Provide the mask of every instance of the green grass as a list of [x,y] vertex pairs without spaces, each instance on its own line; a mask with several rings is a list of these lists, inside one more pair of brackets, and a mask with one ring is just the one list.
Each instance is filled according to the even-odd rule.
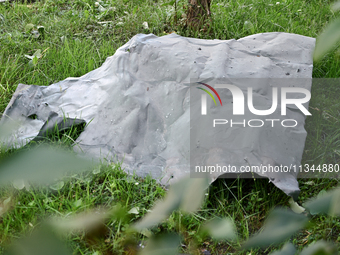
[[[101,12],[95,5],[95,1],[46,0],[32,4],[8,3],[0,4],[0,113],[3,113],[18,83],[41,85],[48,85],[69,77],[78,77],[98,67],[121,46],[137,33],[153,33],[159,36],[175,31],[180,35],[206,39],[236,39],[256,33],[281,31],[316,37],[330,20],[338,16],[330,11],[330,1],[283,1],[278,4],[274,1],[212,1],[213,22],[204,29],[197,31],[191,30],[183,26],[183,17],[186,0],[179,1],[176,14],[172,6],[161,6],[162,1],[140,0],[127,1],[123,0],[100,2],[109,11]],[[124,174],[118,165],[114,166],[102,164],[100,174],[88,173],[65,180],[62,189],[55,191],[49,187],[33,188],[19,191],[11,187],[1,188],[0,197],[5,198],[12,197],[13,209],[0,220],[0,253],[14,240],[38,227],[42,219],[56,214],[65,217],[100,205],[113,206],[119,204],[128,210],[135,207],[139,207],[139,214],[128,214],[127,220],[119,221],[110,220],[106,225],[108,230],[100,241],[91,246],[85,235],[69,235],[66,239],[76,254],[92,254],[96,251],[106,254],[119,254],[128,249],[125,230],[130,223],[142,217],[157,199],[164,196],[165,190],[149,178],[144,180]],[[206,249],[213,254],[224,254],[236,252],[244,240],[260,229],[267,214],[274,206],[288,206],[288,198],[265,179],[252,180],[248,179],[232,180],[217,180],[211,187],[202,208],[192,216],[177,212],[173,213],[169,219],[153,230],[154,233],[178,231],[183,235],[182,251],[192,254],[199,253]],[[336,84],[325,87],[320,84],[312,87],[312,99],[309,106],[312,116],[307,118],[306,127],[308,134],[302,164],[332,164],[339,163],[340,152],[339,107],[338,96],[339,88]],[[292,242],[301,248],[320,238],[334,241],[340,247],[338,239],[339,219],[321,216],[313,216],[315,223],[293,237]],[[233,242],[217,242],[207,238],[203,239],[197,234],[205,221],[215,217],[230,217],[234,219],[240,239]],[[340,76],[340,64],[339,51],[335,51],[327,55],[320,63],[314,63],[313,78],[336,78]],[[338,184],[337,180],[319,179],[310,184],[310,180],[299,180],[301,190],[300,203],[324,190],[330,189]],[[59,146],[72,147],[72,140],[68,137],[75,139],[77,131],[73,131],[52,140]],[[27,30],[27,24],[45,27],[44,38],[36,39]],[[29,59],[24,55],[33,55],[37,50],[41,50],[42,56],[34,68],[29,65]],[[16,152],[0,149],[0,159]],[[281,246],[275,246],[265,250],[251,252],[253,254],[268,254],[270,250]],[[132,239],[137,242],[146,238],[141,235],[135,235]],[[149,29],[144,29],[142,25],[144,21],[148,21]],[[178,24],[174,24],[174,15],[177,15]]]

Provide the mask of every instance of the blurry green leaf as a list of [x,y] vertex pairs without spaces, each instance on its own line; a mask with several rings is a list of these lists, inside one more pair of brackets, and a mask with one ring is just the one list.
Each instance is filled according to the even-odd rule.
[[244,24],[244,29],[249,31],[254,34],[255,30],[253,23],[249,21],[245,21]]
[[94,63],[93,59],[89,59],[88,64],[88,71],[92,71],[94,67]]
[[339,30],[340,24],[340,19],[335,19],[337,20],[332,21],[326,28],[319,36],[316,41],[316,43],[313,57],[315,61],[317,61],[321,59],[327,52],[335,48],[340,39],[340,28]]
[[135,15],[138,9],[138,6],[135,6],[132,13],[134,14],[132,15]]
[[172,197],[168,194],[165,200],[157,202],[153,209],[145,216],[139,221],[135,224],[134,223],[133,228],[138,229],[136,230],[140,231],[146,228],[150,228],[157,225],[171,214],[171,212],[177,209],[178,209],[179,205],[177,200],[176,197]]
[[206,224],[205,223],[204,229],[208,230],[209,233],[211,237],[217,240],[231,240],[236,238],[236,229],[234,224],[232,220],[228,219],[218,219],[216,218]]
[[22,190],[25,186],[24,180],[20,179],[16,180],[14,180],[13,183],[12,182],[14,188],[18,190]]
[[32,56],[28,55],[23,55],[27,58],[31,59],[28,64],[29,64],[30,67],[35,67],[37,65],[38,61],[42,56],[41,51],[39,48]]
[[141,255],[176,255],[178,254],[178,250],[181,240],[180,236],[179,235],[174,233],[169,233],[171,234],[158,235],[148,240],[148,242],[145,248],[141,250]]
[[317,198],[322,197],[327,194],[327,191],[323,189],[318,193]]
[[44,199],[43,198],[43,202],[46,204],[53,203],[53,200],[51,198],[47,197]]
[[298,204],[298,203],[293,200],[293,198],[290,198],[289,200],[290,208],[291,208],[293,212],[300,214],[305,211],[305,208],[304,208]]
[[38,62],[38,60],[37,56],[34,56],[32,60],[33,65],[36,66]]
[[76,200],[73,204],[75,205],[73,206],[77,208],[80,207],[82,204],[82,199],[80,199]]
[[339,216],[340,214],[340,188],[336,189],[326,193],[321,194],[316,198],[311,199],[304,204],[304,207],[308,209],[312,215],[319,214],[328,214],[332,216]]
[[166,3],[161,4],[161,6],[165,6],[174,5],[174,4],[176,1],[177,0],[174,0],[170,1]]
[[[195,179],[190,179],[190,180],[187,184],[183,184],[185,188],[185,190],[183,194],[181,194],[177,193],[178,196],[182,195],[183,196],[181,200],[180,209],[184,210],[186,212],[194,212],[199,209],[205,197],[205,192],[208,187],[209,183],[208,178],[193,178]],[[173,189],[176,189],[176,185],[175,188]]]
[[42,57],[41,50],[39,49],[32,55],[39,59]]
[[2,201],[4,202],[0,203],[0,217],[1,217],[9,211],[12,205],[12,201],[11,197],[9,197],[6,199]]
[[281,250],[277,251],[273,251],[275,252],[268,254],[271,255],[292,255],[296,254],[297,251],[296,250],[293,244],[288,242],[289,243],[287,243],[283,246]]
[[33,64],[33,60],[30,60],[28,64],[30,68],[32,68],[36,66]]
[[92,172],[94,175],[95,173],[95,175],[100,173],[101,171],[100,170],[100,166],[96,167]]
[[12,197],[9,197],[3,201],[3,205],[6,206],[8,206],[9,202],[10,204],[11,198]]
[[0,125],[0,142],[3,141],[5,141],[7,137],[11,135],[12,131],[19,127],[19,123],[12,121],[14,120],[7,119],[5,123]]
[[303,249],[301,253],[298,255],[334,255],[338,254],[337,249],[332,243],[330,243],[326,242],[322,240],[308,246],[307,248]]
[[25,28],[25,32],[30,32],[34,29],[34,25],[30,23],[26,25]]
[[82,172],[94,166],[94,163],[83,158],[76,157],[69,151],[54,148],[44,145],[26,151],[22,151],[10,156],[3,160],[0,165],[0,185],[3,185],[18,179],[22,179],[29,182],[41,184],[42,183],[48,183],[63,176],[67,173],[73,172]]
[[46,227],[36,230],[28,237],[23,238],[13,243],[13,245],[3,254],[8,255],[47,255],[45,254],[52,255],[71,255],[71,253],[66,247],[64,243],[53,233],[51,229]]
[[151,231],[147,229],[143,229],[140,233],[145,236],[150,238],[152,236],[152,232]]
[[58,217],[55,218],[50,221],[50,225],[56,229],[61,232],[70,232],[72,231],[77,232],[90,231],[98,227],[103,225],[107,219],[109,219],[112,215],[112,211],[104,209],[94,209],[89,211],[70,216],[66,218],[62,218]]
[[98,9],[100,12],[104,12],[108,9],[104,8],[101,4],[100,6],[99,4]]
[[88,19],[89,17],[89,11],[88,10],[84,10],[84,15],[85,19]]
[[127,212],[130,214],[139,214],[139,208],[138,207],[134,207]]
[[169,216],[172,212],[176,210],[181,209],[187,212],[193,212],[198,209],[202,202],[204,198],[205,190],[209,184],[209,178],[185,178],[171,185],[169,190],[164,200],[157,203],[150,212],[140,221],[136,223],[133,227],[140,231],[145,228],[150,228],[158,224]]
[[308,220],[306,216],[282,209],[274,209],[270,214],[264,224],[263,230],[248,240],[243,246],[244,249],[248,249],[254,247],[266,247],[271,245],[280,243],[284,241],[300,229],[304,227]]
[[332,5],[332,10],[334,11],[338,11],[340,8],[340,1],[336,2]]

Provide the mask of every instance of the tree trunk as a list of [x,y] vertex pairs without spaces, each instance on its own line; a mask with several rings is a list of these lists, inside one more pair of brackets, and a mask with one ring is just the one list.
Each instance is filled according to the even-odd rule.
[[187,26],[198,29],[202,27],[203,26],[205,22],[207,17],[210,17],[210,8],[211,0],[188,0],[187,19],[186,24],[187,22]]

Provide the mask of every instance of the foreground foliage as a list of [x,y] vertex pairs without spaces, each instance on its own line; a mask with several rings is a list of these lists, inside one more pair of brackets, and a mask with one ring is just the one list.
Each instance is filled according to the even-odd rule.
[[[330,194],[324,193],[338,184],[338,180],[299,180],[301,191],[300,204],[317,195],[322,197],[315,202],[323,211],[315,211],[314,203],[304,205],[313,215],[306,216],[293,214],[286,210],[269,211],[275,206],[289,207],[289,199],[265,180],[219,180],[199,196],[180,196],[175,190],[166,195],[166,190],[149,178],[143,179],[126,175],[118,165],[105,162],[94,166],[85,173],[58,172],[64,167],[52,168],[45,165],[35,166],[34,151],[30,148],[21,152],[33,161],[30,168],[27,159],[19,165],[12,166],[16,171],[1,171],[1,184],[7,180],[12,182],[10,186],[2,187],[0,193],[0,251],[12,254],[21,254],[21,248],[34,254],[39,254],[32,245],[44,236],[46,245],[40,247],[42,254],[68,254],[69,248],[78,254],[119,254],[123,253],[166,254],[154,249],[164,247],[174,254],[179,250],[192,254],[198,254],[206,250],[216,254],[232,253],[249,254],[267,254],[274,250],[282,249],[282,254],[294,254],[294,249],[305,250],[300,254],[310,254],[317,249],[325,250],[325,254],[332,254],[333,250],[320,239],[332,242],[339,248],[339,232],[340,226],[336,208],[330,206],[337,200],[338,190]],[[80,76],[100,66],[107,56],[113,55],[115,50],[137,33],[153,33],[159,36],[175,31],[180,35],[208,39],[236,39],[255,33],[281,31],[316,37],[327,23],[338,15],[330,11],[329,2],[291,1],[242,1],[232,2],[214,1],[211,6],[212,20],[204,29],[193,30],[185,26],[186,1],[176,1],[176,7],[153,1],[89,1],[48,0],[30,4],[17,2],[0,4],[0,113],[4,111],[18,83],[48,85],[71,76]],[[326,88],[319,86],[312,89],[311,111],[313,115],[305,121],[308,134],[303,162],[317,164],[339,163],[340,153],[338,119],[338,86]],[[315,63],[313,77],[334,78],[339,76],[339,52],[335,48],[321,62]],[[77,132],[51,138],[57,147],[72,146]],[[58,173],[59,174],[37,180],[38,186],[30,186],[26,180],[17,179],[23,172],[35,182],[35,173]],[[0,147],[0,168],[6,158],[15,157],[16,164],[20,163],[18,152]],[[268,242],[268,233],[274,233],[271,227],[278,229],[282,224],[287,228]],[[68,158],[81,170],[86,170],[77,158]],[[51,147],[51,152],[54,156],[65,157],[64,149],[59,154]],[[247,242],[243,243],[264,225],[263,231]],[[149,211],[155,203],[156,216]],[[288,238],[292,242],[282,246],[282,241]],[[187,201],[197,201],[189,209]],[[329,212],[332,216],[317,215]],[[191,182],[191,186],[197,187],[202,186]],[[156,200],[165,199],[157,206]],[[183,190],[188,183],[181,183]],[[259,243],[262,248],[252,247]],[[329,201],[321,206],[320,201]],[[276,241],[277,245],[266,246]],[[203,206],[198,206],[203,199]]]

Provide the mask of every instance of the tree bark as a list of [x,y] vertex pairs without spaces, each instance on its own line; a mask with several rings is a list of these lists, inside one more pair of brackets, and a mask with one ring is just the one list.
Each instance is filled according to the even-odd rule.
[[201,28],[204,24],[208,16],[209,18],[210,16],[210,8],[211,0],[188,0],[187,19],[187,26],[194,28]]

